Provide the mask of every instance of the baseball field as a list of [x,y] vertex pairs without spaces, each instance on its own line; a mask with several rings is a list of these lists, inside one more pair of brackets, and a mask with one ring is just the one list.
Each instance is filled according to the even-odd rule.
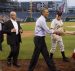
[[[30,22],[32,23],[21,23],[21,25],[23,29],[22,37],[22,41],[19,55],[19,59],[22,59],[20,60],[19,60],[22,65],[24,64],[25,66],[26,64],[29,65],[29,62],[32,56],[34,48],[33,38],[34,36],[34,32],[35,22]],[[63,38],[64,43],[65,47],[65,50],[66,56],[70,58],[70,63],[63,63],[62,58],[61,60],[62,57],[60,52],[60,48],[57,46],[56,52],[54,53],[54,57],[56,65],[61,68],[63,67],[62,71],[67,71],[67,68],[70,68],[70,64],[72,64],[75,62],[73,61],[75,60],[71,59],[73,51],[75,47],[75,35],[64,35]],[[15,69],[11,68],[11,69],[6,66],[6,61],[5,61],[10,51],[10,49],[8,45],[7,46],[6,36],[5,34],[3,45],[3,50],[4,51],[0,52],[0,61],[1,59],[0,63],[1,62],[3,66],[2,67],[3,70],[1,71],[23,71],[27,71],[27,69],[25,70],[24,67],[24,66],[21,68],[17,70],[18,69]],[[74,31],[75,31],[75,22],[64,22],[64,26],[65,30]],[[51,45],[51,39],[49,34],[47,34],[46,38],[47,48],[48,46],[48,50],[50,53]],[[44,67],[45,65],[45,68],[47,67],[44,63],[43,61],[41,66],[40,62],[41,64],[41,61],[39,61],[38,65],[40,68],[41,69],[43,65]],[[72,68],[74,70],[69,69],[68,71],[75,71],[75,68]],[[50,22],[47,22],[47,24],[50,28]],[[43,58],[41,54],[40,57],[41,60]],[[42,70],[37,70],[38,66],[36,69],[36,71],[40,71]],[[64,66],[69,65],[66,67]],[[73,67],[75,65],[71,66]],[[47,71],[44,69],[43,71],[45,71],[44,70]]]

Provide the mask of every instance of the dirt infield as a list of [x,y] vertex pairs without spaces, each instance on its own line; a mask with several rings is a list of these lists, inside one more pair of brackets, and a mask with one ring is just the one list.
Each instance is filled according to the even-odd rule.
[[[28,69],[29,64],[30,60],[19,60],[19,64],[21,64],[21,67],[19,68],[13,67],[15,66],[8,67],[6,63],[6,61],[0,61],[0,71],[27,71]],[[70,62],[63,62],[62,59],[54,59],[55,64],[57,67],[58,68],[62,71],[75,71],[75,60],[71,59],[70,58]],[[48,71],[48,68],[45,62],[43,61],[45,60],[39,60],[36,66],[34,71]]]
[[23,31],[22,36],[23,37],[30,37],[34,35],[34,32],[32,31]]

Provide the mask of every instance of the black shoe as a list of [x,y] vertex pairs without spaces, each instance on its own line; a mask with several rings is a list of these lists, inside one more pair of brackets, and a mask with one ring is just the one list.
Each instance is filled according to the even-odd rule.
[[66,57],[64,58],[63,59],[64,62],[69,62],[69,58]]
[[7,66],[11,66],[11,62],[7,61]]
[[18,68],[21,67],[20,65],[16,63],[17,64],[13,63],[13,67],[14,66]]
[[11,58],[7,58],[7,66],[11,66],[12,64],[12,59]]

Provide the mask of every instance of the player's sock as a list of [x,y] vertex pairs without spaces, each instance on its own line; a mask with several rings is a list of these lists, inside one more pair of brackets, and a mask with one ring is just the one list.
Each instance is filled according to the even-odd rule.
[[50,53],[50,59],[53,59],[53,53]]
[[63,59],[63,61],[68,62],[69,62],[69,59],[65,56],[65,52],[63,52],[65,51],[61,52]]

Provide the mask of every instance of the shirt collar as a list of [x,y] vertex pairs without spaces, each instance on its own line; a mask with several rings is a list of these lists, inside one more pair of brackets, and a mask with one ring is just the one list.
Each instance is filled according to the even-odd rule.
[[12,18],[9,19],[12,21],[16,21],[17,20],[13,20]]
[[45,21],[46,19],[42,14],[41,16]]

